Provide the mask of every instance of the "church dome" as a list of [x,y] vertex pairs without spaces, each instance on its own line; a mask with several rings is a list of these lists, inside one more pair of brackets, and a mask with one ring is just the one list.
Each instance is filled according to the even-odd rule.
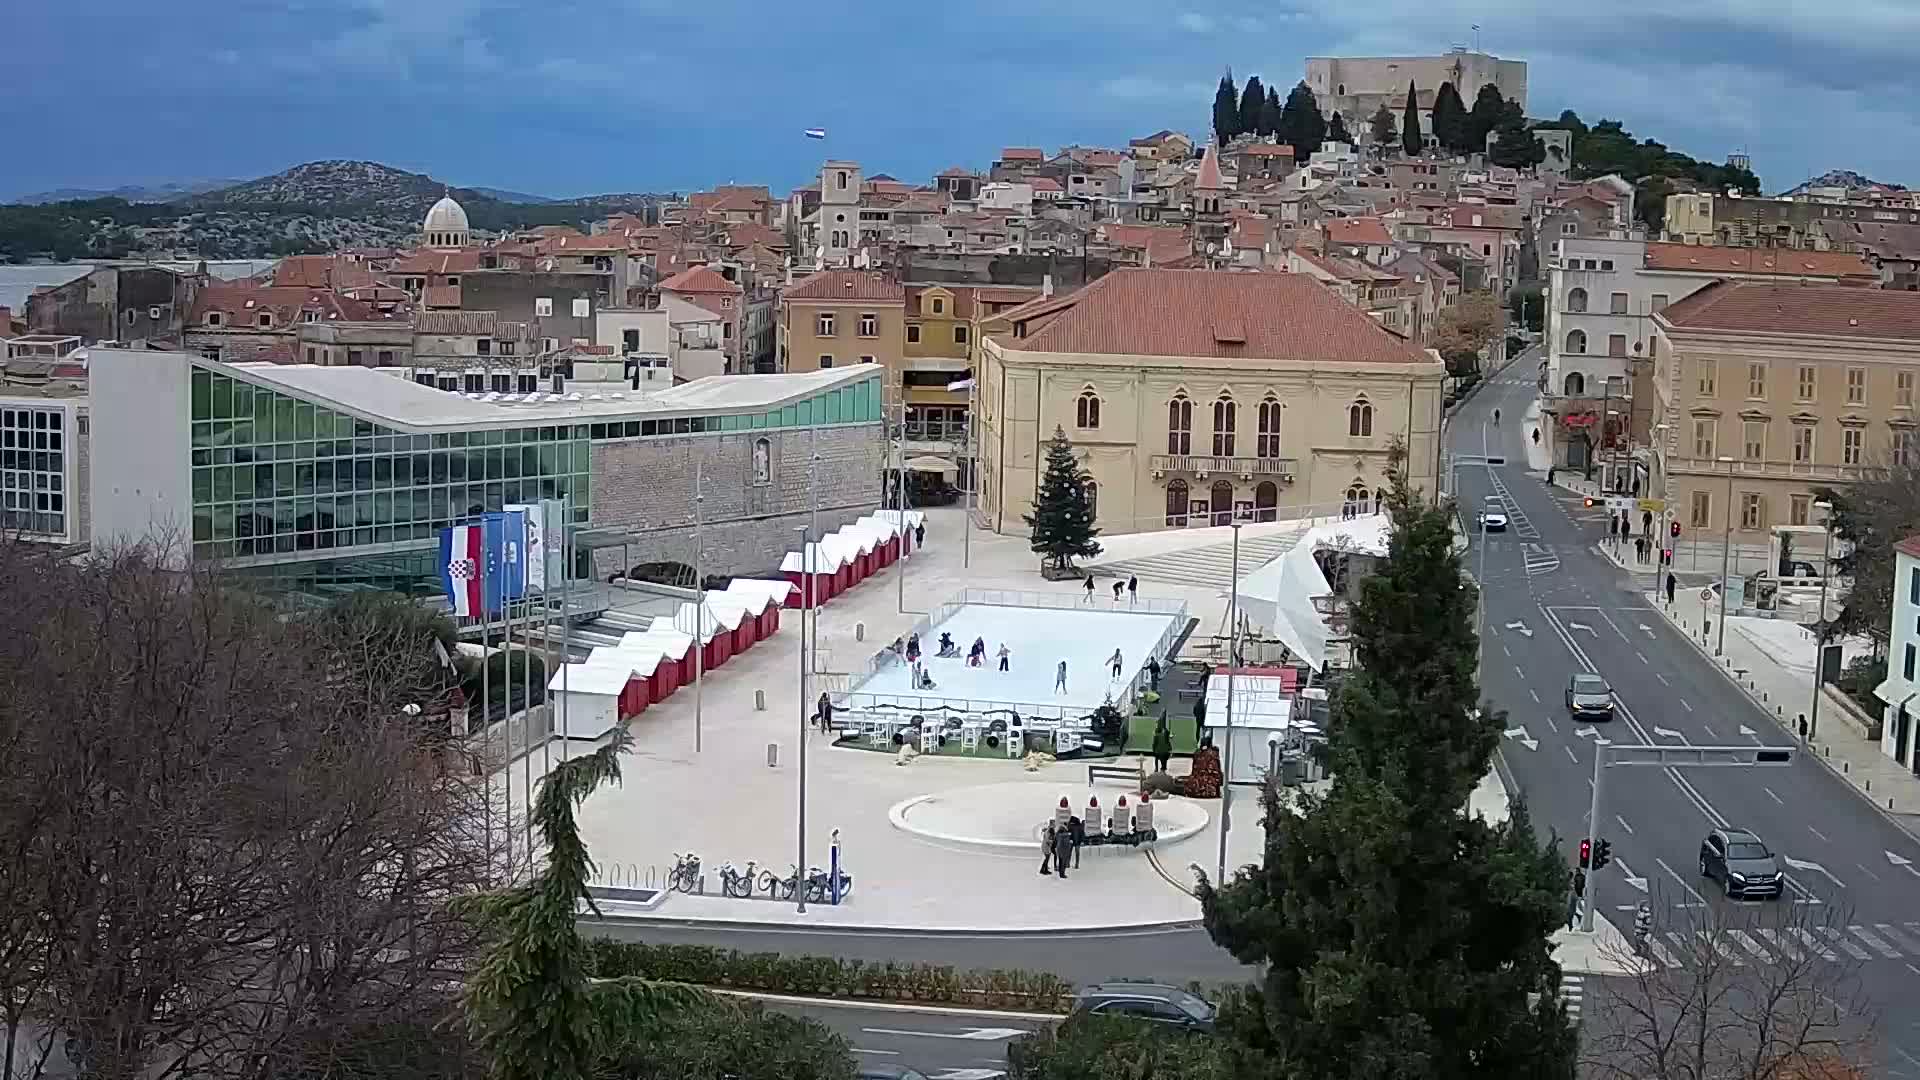
[[423,223],[422,232],[428,246],[463,246],[468,242],[470,226],[466,211],[449,196],[444,196],[429,209]]

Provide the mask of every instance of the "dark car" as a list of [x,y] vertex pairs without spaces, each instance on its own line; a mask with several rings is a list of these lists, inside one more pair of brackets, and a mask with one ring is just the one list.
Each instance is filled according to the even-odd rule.
[[1726,896],[1733,898],[1760,896],[1779,897],[1784,889],[1784,878],[1778,859],[1756,835],[1744,828],[1713,829],[1701,843],[1698,868],[1703,876],[1722,883]]
[[1073,1012],[1077,1014],[1130,1017],[1197,1031],[1212,1031],[1217,1010],[1212,1004],[1181,988],[1162,984],[1115,982],[1090,985],[1083,988],[1076,996]]
[[1568,711],[1576,720],[1581,718],[1611,720],[1614,714],[1614,701],[1610,687],[1605,680],[1596,675],[1579,672],[1571,677],[1565,693],[1565,700]]
[[856,1080],[929,1080],[924,1074],[908,1067],[890,1065],[865,1065],[856,1074]]

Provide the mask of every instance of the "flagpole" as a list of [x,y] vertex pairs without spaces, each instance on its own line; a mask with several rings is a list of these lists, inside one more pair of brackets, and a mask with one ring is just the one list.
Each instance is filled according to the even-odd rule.
[[562,552],[563,552],[561,581],[562,599],[561,607],[562,627],[562,663],[561,738],[563,763],[570,757],[570,728],[569,723],[570,697],[570,633],[571,629],[570,606],[570,585],[573,567],[572,531],[570,517],[570,494],[560,499]]
[[696,616],[695,747],[698,754],[702,749],[704,665],[704,613],[706,598],[704,583],[702,554],[703,492],[703,463],[696,461],[696,478],[694,498],[694,561]]
[[[490,758],[491,732],[490,681],[491,652],[489,620],[487,610],[486,538],[484,524],[480,527],[480,549],[475,560],[476,572],[479,581],[482,651],[482,751]],[[484,764],[486,781],[486,800],[483,812],[483,828],[485,832],[485,848],[490,869],[492,856],[491,841],[492,777],[491,760]],[[509,876],[511,867],[510,847],[507,857]],[[510,785],[510,759],[508,764]]]

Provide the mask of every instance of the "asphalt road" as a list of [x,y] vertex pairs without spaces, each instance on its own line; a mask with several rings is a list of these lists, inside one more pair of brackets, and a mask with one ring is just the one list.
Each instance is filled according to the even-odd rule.
[[[1540,827],[1557,831],[1570,854],[1587,830],[1595,738],[1626,744],[1791,746],[1795,740],[1649,607],[1636,581],[1593,550],[1606,532],[1606,519],[1526,470],[1524,411],[1533,398],[1534,359],[1521,358],[1455,417],[1450,441],[1456,454],[1506,456],[1505,467],[1463,466],[1456,471],[1462,506],[1474,508],[1489,494],[1501,495],[1514,512],[1511,530],[1487,539],[1483,691],[1509,718],[1504,760]],[[1597,910],[1625,928],[1633,905],[1645,897],[1655,906],[1655,938],[1666,958],[1685,963],[1690,935],[1707,914],[1748,929],[1733,938],[1742,963],[1769,964],[1788,948],[1824,952],[1857,971],[1861,987],[1878,1005],[1887,1076],[1920,1077],[1920,1026],[1903,1007],[1920,987],[1920,845],[1816,760],[1798,758],[1789,766],[1754,768],[1609,768],[1603,780],[1598,836],[1611,840],[1614,863],[1590,878]],[[1782,901],[1726,901],[1698,872],[1699,842],[1716,823],[1751,828],[1788,860],[1788,890]],[[1598,724],[1573,724],[1563,706],[1568,678],[1582,670],[1606,677],[1618,700],[1616,719]],[[1797,942],[1774,903],[1795,904],[1799,924],[1820,939]],[[1489,421],[1495,407],[1503,413],[1499,429]]]
[[806,1004],[768,1000],[767,1005],[819,1021],[843,1035],[853,1047],[859,1066],[889,1065],[911,1067],[933,1080],[988,1080],[1005,1075],[1007,1045],[1013,1038],[1046,1025],[1049,1020],[1001,1015],[971,1016],[945,1010],[922,1010],[872,1006],[854,1003]]

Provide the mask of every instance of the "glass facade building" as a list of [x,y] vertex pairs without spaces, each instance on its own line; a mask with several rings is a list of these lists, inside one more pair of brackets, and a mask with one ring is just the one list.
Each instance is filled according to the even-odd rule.
[[30,405],[10,401],[0,408],[0,526],[10,532],[45,539],[70,540],[75,508],[69,504],[69,441],[67,428],[70,410],[61,404]]

